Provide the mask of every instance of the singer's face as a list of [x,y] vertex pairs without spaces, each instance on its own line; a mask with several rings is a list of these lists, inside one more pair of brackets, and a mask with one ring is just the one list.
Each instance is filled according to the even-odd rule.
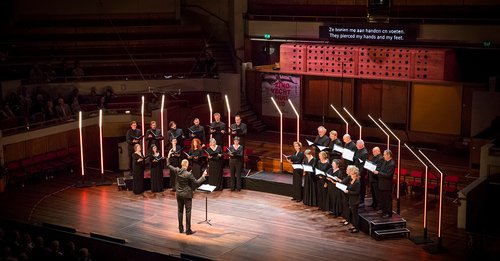
[[199,125],[200,122],[199,119],[195,119],[194,122],[195,125]]
[[156,127],[156,123],[151,123],[151,125],[150,125],[152,129],[155,129]]
[[137,127],[137,124],[135,123],[133,124],[131,124],[131,127],[134,131]]

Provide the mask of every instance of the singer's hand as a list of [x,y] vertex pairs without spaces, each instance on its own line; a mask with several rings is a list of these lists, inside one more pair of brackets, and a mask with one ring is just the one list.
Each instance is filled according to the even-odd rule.
[[209,175],[208,174],[207,170],[205,170],[202,175],[205,177]]

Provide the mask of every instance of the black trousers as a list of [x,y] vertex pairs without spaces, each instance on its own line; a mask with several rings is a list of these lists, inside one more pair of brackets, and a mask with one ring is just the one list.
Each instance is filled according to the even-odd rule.
[[378,188],[378,182],[370,182],[370,189],[372,196],[372,207],[376,208],[379,207],[380,193],[379,189]]
[[349,220],[348,220],[355,228],[359,230],[359,217],[358,212],[359,204],[352,204],[354,205],[349,205],[350,213]]
[[187,231],[191,229],[191,216],[192,202],[192,198],[189,198],[177,197],[178,209],[178,218],[179,230],[183,230],[184,226],[183,225],[183,217],[184,207],[186,210],[186,229]]
[[360,203],[363,204],[364,204],[364,201],[366,193],[366,175],[365,171],[361,170],[360,173]]
[[380,190],[380,208],[383,212],[383,214],[393,215],[392,214],[392,191],[390,190]]
[[130,171],[133,171],[133,166],[132,168],[133,161],[132,156],[134,152],[134,150],[133,146],[129,145],[128,144],[128,149],[129,163],[129,167]]
[[243,161],[242,159],[230,159],[229,166],[230,166],[231,178],[231,189],[234,190],[234,189],[241,190],[241,176]]
[[293,171],[293,185],[292,198],[296,200],[301,201],[302,199],[302,171],[301,169],[297,169]]

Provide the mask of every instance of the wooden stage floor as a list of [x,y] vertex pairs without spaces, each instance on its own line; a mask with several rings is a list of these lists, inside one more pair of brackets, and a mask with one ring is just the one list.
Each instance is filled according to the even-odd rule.
[[[82,188],[72,187],[78,175],[67,175],[57,177],[53,180],[30,184],[23,188],[11,188],[0,196],[1,217],[32,223],[48,223],[62,225],[76,228],[79,233],[86,235],[93,232],[126,239],[129,246],[166,254],[180,255],[181,252],[220,260],[405,260],[460,260],[465,258],[466,241],[465,231],[456,229],[456,206],[446,199],[443,241],[449,251],[445,254],[431,255],[406,238],[400,238],[377,241],[363,233],[352,234],[334,218],[312,207],[291,201],[289,197],[268,193],[246,190],[234,193],[227,189],[208,195],[208,216],[214,226],[197,223],[205,219],[205,194],[197,192],[194,199],[192,218],[193,228],[198,233],[188,236],[177,232],[177,207],[174,193],[170,191],[159,194],[146,193],[144,198],[135,196],[129,191],[118,191],[117,185]],[[420,199],[408,197],[402,199],[402,208],[401,215],[409,221],[408,225],[413,235],[421,235],[422,203]],[[429,233],[435,237],[437,216],[436,200],[430,195],[429,212]]]

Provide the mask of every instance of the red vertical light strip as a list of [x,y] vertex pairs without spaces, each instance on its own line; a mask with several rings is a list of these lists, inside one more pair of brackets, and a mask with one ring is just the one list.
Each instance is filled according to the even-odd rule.
[[79,114],[79,132],[80,148],[81,166],[81,174],[83,178],[85,174],[84,171],[84,163],[83,146],[83,142],[82,125],[82,111],[80,111]]

